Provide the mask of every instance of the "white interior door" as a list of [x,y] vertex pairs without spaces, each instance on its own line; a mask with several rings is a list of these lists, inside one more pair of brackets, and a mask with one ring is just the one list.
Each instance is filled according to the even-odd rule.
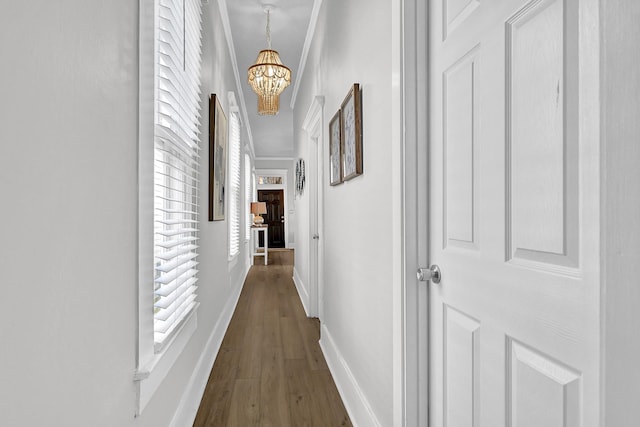
[[320,230],[319,193],[321,185],[321,156],[318,155],[318,138],[313,138],[310,143],[309,150],[309,212],[309,284],[309,311],[308,315],[311,317],[319,317],[319,289],[320,277],[319,258],[320,254],[319,247]]
[[306,181],[309,193],[309,224],[308,237],[309,275],[307,300],[305,304],[308,317],[317,317],[322,321],[323,309],[322,291],[323,277],[323,243],[322,239],[323,223],[323,157],[322,124],[324,97],[316,96],[313,100],[301,128],[307,133],[309,143],[308,148],[309,152],[308,173]]
[[599,310],[598,124],[590,114],[597,109],[597,85],[589,85],[590,76],[598,68],[597,29],[592,30],[597,5],[589,0],[430,0],[429,21],[429,225],[429,257],[443,272],[440,284],[429,283],[429,333],[430,337],[429,388],[430,426],[511,426],[552,427],[595,426],[599,424]]

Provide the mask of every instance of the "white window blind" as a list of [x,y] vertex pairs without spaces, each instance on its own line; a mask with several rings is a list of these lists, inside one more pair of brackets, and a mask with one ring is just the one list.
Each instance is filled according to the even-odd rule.
[[240,130],[240,121],[237,112],[232,112],[230,119],[229,136],[229,191],[229,213],[230,217],[229,226],[229,258],[233,257],[239,253],[240,233],[240,205],[241,191],[240,182],[241,174],[240,169],[241,153]]
[[154,167],[154,329],[155,352],[160,351],[191,312],[197,307],[196,294],[198,256],[197,247],[198,238],[200,106],[201,18],[201,0],[159,0],[158,30],[156,44],[156,105]]
[[244,168],[245,174],[244,178],[245,192],[245,207],[246,217],[245,236],[245,240],[250,240],[251,227],[253,220],[253,215],[250,209],[250,204],[252,201],[252,192],[251,169],[251,160],[249,154],[245,154],[245,159]]

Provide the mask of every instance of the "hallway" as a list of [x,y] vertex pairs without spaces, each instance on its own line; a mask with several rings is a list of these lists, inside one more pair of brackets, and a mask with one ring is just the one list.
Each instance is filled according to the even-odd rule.
[[269,252],[269,266],[263,266],[260,259],[250,270],[237,305],[217,357],[203,396],[194,426],[296,426],[303,425],[326,426],[351,426],[350,421],[325,361],[319,345],[319,324],[317,320],[307,318],[292,280],[293,266],[293,250],[274,250]]

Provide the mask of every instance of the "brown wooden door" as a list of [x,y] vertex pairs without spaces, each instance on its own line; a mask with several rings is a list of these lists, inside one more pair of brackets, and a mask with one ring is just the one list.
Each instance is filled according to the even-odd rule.
[[264,223],[268,225],[268,242],[269,248],[284,248],[286,240],[285,237],[285,223],[284,190],[258,190],[258,201],[267,203],[266,204],[267,213],[263,215]]

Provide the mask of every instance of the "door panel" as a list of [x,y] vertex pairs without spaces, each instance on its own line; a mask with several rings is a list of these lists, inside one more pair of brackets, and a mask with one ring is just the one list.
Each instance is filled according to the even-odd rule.
[[508,339],[509,362],[507,375],[508,381],[508,390],[507,399],[511,401],[508,407],[508,425],[516,426],[575,427],[580,426],[580,401],[581,377],[579,373],[560,364],[548,356],[540,353],[516,341]]
[[580,214],[586,200],[599,191],[586,166],[594,160],[585,156],[579,143],[581,92],[596,89],[579,85],[582,64],[590,63],[579,56],[580,31],[581,2],[577,0],[513,0],[497,1],[434,0],[429,3],[429,259],[443,270],[440,284],[429,284],[429,415],[431,426],[598,426],[599,336],[599,282],[585,274],[583,259],[598,259],[597,217]]
[[[268,225],[269,229],[268,236],[268,240],[269,248],[284,248],[286,243],[285,234],[285,225],[284,220],[285,216],[284,199],[284,190],[258,190],[258,201],[267,203],[266,204],[267,213],[263,215],[264,219],[264,223]],[[262,244],[262,237],[260,237],[260,244]]]
[[443,142],[445,157],[444,202],[443,200],[446,236],[445,247],[450,244],[466,247],[474,247],[476,240],[474,233],[475,225],[475,196],[476,178],[474,173],[475,169],[475,155],[474,142],[476,137],[475,120],[477,114],[475,101],[476,95],[475,68],[477,64],[477,48],[475,48],[444,72],[443,90],[444,138]]
[[577,43],[576,8],[569,5],[566,19],[561,0],[530,3],[507,22],[507,129],[507,183],[508,187],[507,206],[509,213],[507,228],[509,247],[507,257],[518,261],[577,267],[578,257],[578,204],[577,129],[578,95],[576,86],[569,84],[578,80],[577,63]]
[[478,407],[474,403],[479,383],[479,367],[478,363],[480,324],[474,319],[449,307],[445,306],[443,323],[445,332],[443,346],[444,379],[443,384],[444,389],[445,423],[449,426],[471,426],[477,423]]

